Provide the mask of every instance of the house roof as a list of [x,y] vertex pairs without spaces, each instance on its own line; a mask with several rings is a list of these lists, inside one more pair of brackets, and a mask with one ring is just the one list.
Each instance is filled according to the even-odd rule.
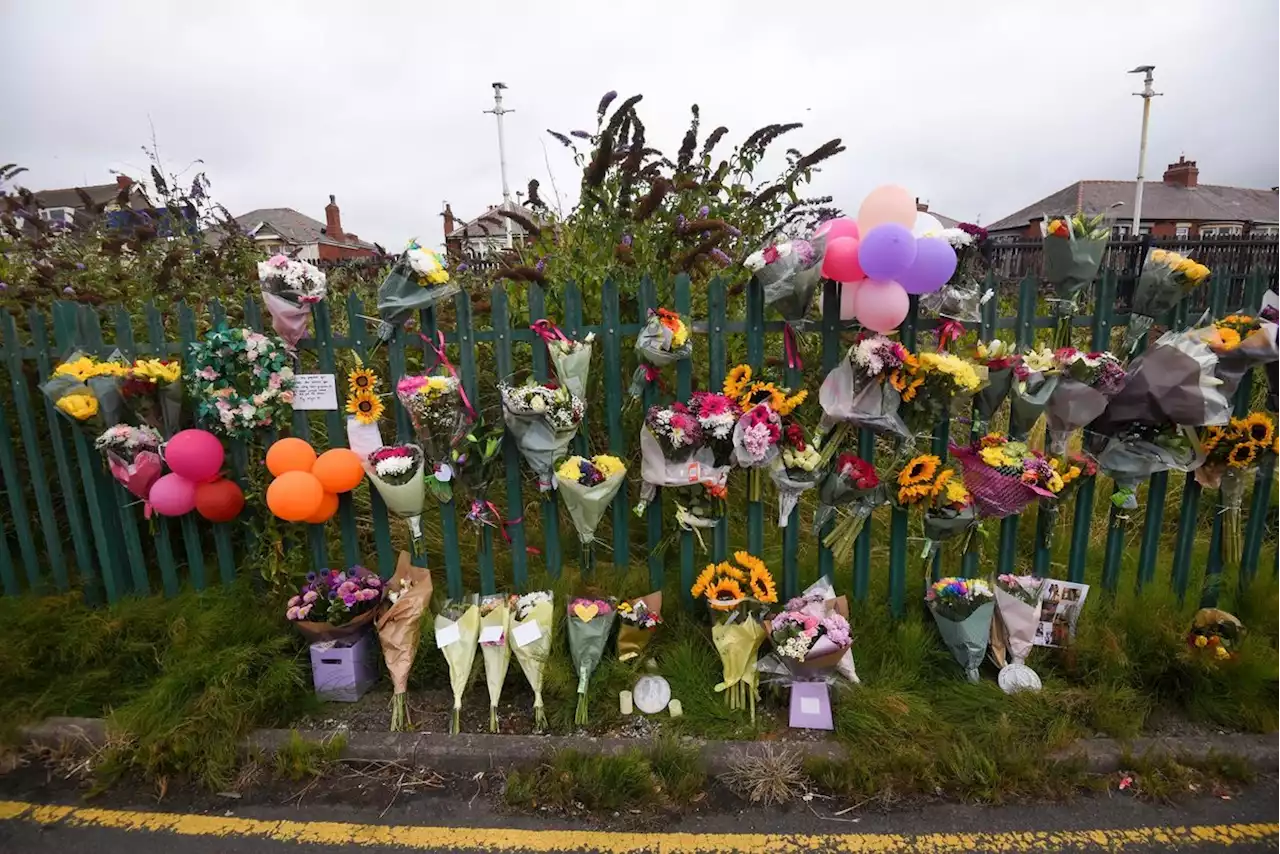
[[374,249],[373,244],[362,240],[339,242],[322,233],[326,225],[291,208],[268,208],[254,210],[234,218],[236,222],[246,234],[253,235],[261,231],[278,235],[287,243],[295,245],[303,245],[313,243],[342,246],[357,246],[361,248]]
[[[1198,222],[1241,222],[1276,223],[1278,219],[1278,193],[1269,189],[1250,189],[1203,184],[1193,187],[1155,181],[1144,183],[1142,214],[1143,220],[1164,220]],[[1072,184],[986,227],[990,231],[1021,228],[1042,217],[1077,212],[1099,214],[1119,202],[1125,206],[1116,209],[1122,218],[1126,210],[1131,212],[1136,189],[1136,181],[1083,180]]]
[[[486,213],[457,227],[445,237],[450,238],[480,238],[505,236],[507,219],[499,213],[503,209],[512,211],[542,226],[542,219],[531,209],[515,203],[505,203],[490,208]],[[527,233],[525,228],[513,218],[510,222],[512,236],[522,236]]]
[[[96,204],[113,204],[121,191],[119,183],[103,184],[74,188],[67,188],[39,191],[34,194],[41,208],[67,207],[79,210],[86,206],[78,191],[83,191]],[[136,210],[150,210],[153,206],[136,183],[130,187],[130,206]]]

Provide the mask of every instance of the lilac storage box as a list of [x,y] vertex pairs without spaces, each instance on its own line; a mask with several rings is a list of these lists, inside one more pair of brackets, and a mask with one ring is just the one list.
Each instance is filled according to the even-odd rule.
[[344,702],[356,702],[377,680],[377,672],[372,659],[372,646],[371,633],[364,632],[350,645],[339,645],[340,642],[324,642],[311,645],[310,650],[314,686],[317,695],[324,700]]

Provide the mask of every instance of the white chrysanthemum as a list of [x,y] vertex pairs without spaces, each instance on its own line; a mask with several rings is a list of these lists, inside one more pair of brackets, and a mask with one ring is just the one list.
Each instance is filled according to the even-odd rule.
[[386,477],[402,475],[410,471],[414,466],[414,460],[410,457],[404,456],[402,457],[389,457],[378,461],[375,465],[375,469],[378,475],[382,477]]
[[973,236],[959,228],[949,228],[942,231],[933,236],[941,237],[947,241],[952,247],[957,249],[969,246],[973,243]]

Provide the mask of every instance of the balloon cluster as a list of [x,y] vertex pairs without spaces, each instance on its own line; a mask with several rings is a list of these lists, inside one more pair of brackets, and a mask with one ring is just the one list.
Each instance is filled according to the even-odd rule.
[[335,448],[318,455],[308,442],[298,438],[284,438],[273,443],[267,451],[266,466],[274,478],[266,492],[267,505],[273,514],[284,521],[323,524],[333,517],[339,506],[338,495],[353,490],[363,478],[364,472],[359,455],[346,448]]
[[199,429],[186,429],[175,434],[163,448],[164,461],[171,471],[155,481],[147,497],[152,509],[161,515],[173,517],[185,515],[194,509],[204,518],[212,522],[228,522],[238,517],[245,503],[242,490],[234,481],[221,477],[220,473],[225,457],[223,446],[215,434]]
[[841,320],[856,320],[866,328],[883,333],[896,329],[908,315],[910,294],[926,294],[940,289],[954,273],[957,261],[954,250],[944,238],[930,234],[942,226],[934,217],[918,213],[914,197],[902,187],[887,184],[872,191],[862,202],[856,220],[845,218],[829,220],[819,225],[815,236],[825,235],[827,239],[822,275],[842,283]]

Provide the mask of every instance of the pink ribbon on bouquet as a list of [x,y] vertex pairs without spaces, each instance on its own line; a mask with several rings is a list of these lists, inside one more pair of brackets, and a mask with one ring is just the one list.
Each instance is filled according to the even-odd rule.
[[[473,499],[467,518],[480,524],[494,527],[498,529],[506,543],[510,546],[511,538],[507,531],[508,526],[520,524],[524,521],[522,516],[504,522],[497,507],[489,500]],[[496,519],[496,523],[487,521],[484,515],[486,511]],[[536,553],[541,553],[534,550],[530,550]]]
[[473,423],[479,419],[469,399],[464,386],[445,352],[445,341],[443,333],[437,330],[437,342],[433,343],[425,334],[418,332],[425,344],[436,354],[436,365],[443,365],[451,376],[458,381],[458,390],[466,412]]
[[784,347],[788,368],[799,370],[803,368],[798,346],[795,337],[795,333],[789,323],[785,323],[783,332],[784,336]]
[[965,333],[965,329],[962,323],[956,320],[948,318],[941,321],[937,327],[937,332],[938,340],[937,351],[942,352],[947,346],[949,342],[955,342]]
[[557,327],[548,320],[544,319],[539,319],[530,326],[531,330],[549,344],[554,341],[562,341],[569,342],[570,339]]

